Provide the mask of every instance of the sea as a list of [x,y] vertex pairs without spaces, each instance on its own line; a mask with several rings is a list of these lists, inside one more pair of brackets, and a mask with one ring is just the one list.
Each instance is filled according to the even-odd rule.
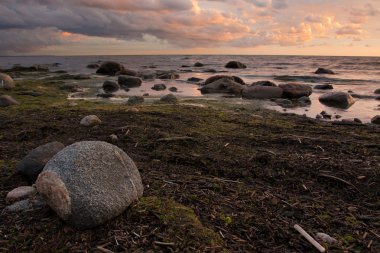
[[[0,57],[0,69],[9,68],[16,64],[27,66],[39,65],[48,66],[51,72],[63,70],[73,74],[84,74],[89,75],[93,78],[84,82],[86,86],[93,89],[85,95],[77,94],[69,97],[73,99],[77,98],[86,99],[99,99],[96,95],[100,90],[105,78],[95,74],[95,70],[86,68],[87,64],[105,61],[116,61],[122,63],[126,68],[138,71],[174,70],[180,74],[180,78],[176,80],[162,81],[164,80],[147,81],[140,87],[132,89],[128,92],[117,94],[124,96],[141,95],[147,93],[151,96],[158,96],[169,93],[169,91],[155,91],[150,88],[155,84],[161,83],[178,88],[177,96],[197,98],[208,98],[214,95],[202,95],[199,90],[199,85],[187,82],[188,77],[196,77],[204,79],[217,74],[240,76],[246,83],[267,80],[277,84],[286,83],[300,83],[314,86],[318,84],[330,84],[334,86],[334,91],[343,91],[355,94],[356,103],[348,109],[341,109],[327,106],[320,103],[318,99],[322,94],[332,91],[314,90],[311,96],[312,105],[305,107],[283,108],[270,101],[261,102],[263,107],[283,112],[299,114],[314,118],[323,111],[333,116],[340,115],[344,119],[358,118],[364,122],[370,122],[371,118],[380,114],[380,101],[374,91],[380,88],[380,57],[342,57],[320,56],[254,56],[220,55],[155,55],[153,56],[52,56]],[[247,65],[247,69],[228,69],[224,67],[226,63],[232,60],[239,61]],[[320,67],[327,68],[334,71],[335,75],[318,75],[313,73]],[[239,99],[230,99],[235,103],[254,103],[254,101]],[[194,67],[195,62],[201,62],[204,67]],[[116,80],[113,76],[106,79]]]

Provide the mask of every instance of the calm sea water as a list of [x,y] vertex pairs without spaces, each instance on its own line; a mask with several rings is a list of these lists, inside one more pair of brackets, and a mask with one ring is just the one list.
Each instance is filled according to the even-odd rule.
[[[71,73],[94,74],[94,70],[85,68],[87,64],[102,61],[111,60],[121,62],[126,68],[140,71],[175,70],[179,72],[181,76],[179,80],[171,81],[165,81],[157,80],[153,82],[147,82],[141,87],[132,90],[126,95],[140,95],[147,92],[154,96],[163,94],[169,91],[157,92],[150,89],[154,83],[165,83],[169,86],[176,86],[179,90],[178,96],[201,96],[197,85],[187,83],[186,80],[190,77],[206,78],[213,75],[222,73],[204,73],[208,68],[230,75],[237,75],[249,83],[260,80],[269,80],[278,84],[289,82],[305,83],[313,86],[317,84],[334,84],[334,91],[351,91],[357,94],[371,96],[375,96],[374,91],[380,87],[380,57],[331,57],[297,56],[216,56],[211,56],[77,56],[73,57],[57,56],[13,57],[0,57],[0,68],[8,68],[16,64],[20,64],[26,66],[38,64],[45,65],[50,65],[54,63],[60,63],[55,67],[50,67],[50,71],[65,70]],[[323,110],[333,114],[338,114],[346,118],[359,118],[368,123],[373,116],[380,114],[380,101],[373,98],[361,99],[356,99],[356,103],[348,109],[339,109],[325,106],[319,103],[318,98],[322,93],[329,92],[315,90],[311,97],[312,105],[305,108],[288,109],[287,111],[314,117]],[[247,69],[241,69],[233,70],[224,68],[225,64],[231,60],[241,61],[247,65]],[[315,70],[320,67],[332,69],[337,75],[314,75]],[[94,87],[101,87],[103,80],[94,75],[94,79],[89,82]],[[200,68],[181,68],[182,65],[193,66],[197,61],[206,65]],[[283,109],[271,103],[267,103],[265,106],[276,110],[283,111]],[[285,76],[288,81],[281,81]],[[183,72],[189,70],[193,72]]]

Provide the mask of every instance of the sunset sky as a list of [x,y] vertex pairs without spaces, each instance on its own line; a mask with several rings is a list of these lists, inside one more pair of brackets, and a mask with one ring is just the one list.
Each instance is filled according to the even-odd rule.
[[0,55],[117,55],[140,54],[244,54],[327,55],[349,55],[380,56],[380,0],[225,0],[12,0],[0,0]]

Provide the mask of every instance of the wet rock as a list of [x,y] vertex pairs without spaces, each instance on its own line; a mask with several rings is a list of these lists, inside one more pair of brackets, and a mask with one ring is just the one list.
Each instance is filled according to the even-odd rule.
[[317,116],[316,114],[316,119],[322,119],[322,117],[319,113]]
[[14,105],[18,105],[20,103],[14,99],[10,96],[6,95],[1,95],[0,98],[0,107],[5,107]]
[[138,87],[141,86],[142,82],[142,80],[140,78],[131,76],[126,76],[122,75],[118,77],[118,84],[123,87],[130,88]]
[[92,64],[88,64],[86,67],[90,69],[96,69],[100,68],[100,65],[97,63],[90,63]]
[[337,119],[341,119],[343,117],[340,115],[336,115],[335,118]]
[[148,93],[144,93],[143,96],[146,97],[150,96],[150,94]]
[[30,182],[34,182],[46,164],[54,155],[60,151],[65,147],[63,143],[57,142],[52,142],[45,144],[36,148],[31,151],[18,163],[16,167],[16,171],[27,178]]
[[30,66],[28,67],[17,64],[15,64],[11,69],[11,71],[28,72],[47,72],[50,70],[46,67],[44,67],[40,65],[36,64],[37,65]]
[[166,73],[158,76],[159,79],[168,80],[173,80],[178,79],[180,78],[179,74],[173,73]]
[[23,212],[28,211],[41,209],[47,207],[47,202],[41,197],[37,195],[35,197],[26,199],[16,202],[11,205],[6,207],[4,210],[5,213],[12,213]]
[[244,64],[240,62],[236,61],[232,61],[228,62],[225,66],[226,68],[241,69],[247,68],[248,67]]
[[272,101],[283,107],[293,107],[293,103],[292,101],[288,99],[279,98],[277,99],[271,99],[271,101]]
[[135,105],[144,103],[144,97],[140,96],[131,96],[133,97],[129,97],[127,104],[130,105]]
[[196,62],[194,65],[194,67],[202,67],[205,65],[199,62]]
[[283,96],[284,98],[297,99],[303,97],[309,97],[312,93],[312,88],[308,85],[294,83],[291,83],[287,84],[282,84],[278,86],[283,89]]
[[182,68],[189,68],[191,66],[187,65],[181,65]]
[[325,111],[323,111],[320,113],[324,119],[331,119],[332,117],[333,116]]
[[112,93],[118,91],[120,89],[120,85],[117,83],[112,81],[106,80],[103,84],[103,90],[107,93]]
[[135,164],[132,160],[124,151],[113,145],[105,142],[93,141],[85,141],[76,143],[65,148],[50,160],[38,178],[36,183],[37,191],[46,198],[49,205],[59,216],[69,224],[80,229],[86,229],[95,227],[119,215],[134,201],[141,197],[143,193],[143,187],[140,174]]
[[278,87],[266,86],[260,86],[254,85],[256,86],[245,87],[247,88],[243,89],[242,96],[243,98],[252,99],[264,99],[277,98],[281,98],[283,94],[283,90],[282,89]]
[[9,192],[6,196],[6,202],[9,203],[14,203],[31,197],[37,193],[36,188],[31,186],[21,186],[17,188],[16,188]]
[[201,88],[200,90],[202,94],[215,93],[222,93],[240,95],[245,87],[245,86],[238,83],[230,79],[226,78],[222,78],[217,80],[202,87]]
[[165,103],[177,103],[178,101],[177,97],[176,96],[172,94],[167,94],[169,95],[166,95],[160,98],[160,102]]
[[12,76],[11,78],[8,74],[2,73],[0,73],[0,89],[10,90],[11,89],[15,87],[14,80],[13,82]]
[[324,68],[318,68],[315,73],[316,74],[335,74],[332,70]]
[[322,84],[320,85],[316,85],[315,84],[314,89],[325,90],[330,90],[334,89],[332,85],[330,84]]
[[310,105],[311,103],[311,99],[308,97],[302,97],[298,99],[297,99],[296,103],[297,102],[302,105]]
[[371,123],[374,124],[380,125],[380,115],[378,115],[376,116],[371,119]]
[[98,125],[99,125],[103,122],[95,115],[90,115],[85,117],[81,120],[80,124],[84,126],[90,127]]
[[165,84],[155,84],[151,89],[158,91],[161,91],[166,89],[167,88]]
[[206,79],[205,84],[206,85],[210,83],[212,83],[220,79],[229,79],[235,82],[240,84],[245,85],[245,82],[240,78],[236,76],[219,75],[214,75],[216,76],[208,77],[210,78]]
[[323,95],[319,97],[319,101],[324,104],[329,106],[341,108],[348,108],[354,104],[356,102],[355,101],[351,95],[347,93],[343,92],[333,92],[331,93],[323,94]]
[[361,124],[362,124],[362,121],[358,118],[354,118],[354,122]]
[[316,235],[316,239],[320,242],[330,244],[328,245],[333,245],[338,244],[338,241],[334,238],[328,235],[329,234],[321,233],[317,233]]
[[187,81],[190,82],[199,82],[203,80],[203,79],[195,77],[190,77],[192,78],[188,78]]
[[379,89],[377,89],[373,92],[376,94],[380,94],[380,87]]
[[175,87],[171,87],[170,86],[169,91],[174,92],[178,92],[178,89]]
[[363,99],[376,99],[376,96],[370,95],[356,94],[352,94],[350,95],[354,98]]
[[270,81],[256,81],[258,82],[254,82],[250,85],[253,86],[269,86],[276,87],[278,86],[274,83]]
[[207,73],[215,73],[218,71],[214,69],[206,69],[202,72]]
[[108,61],[102,63],[99,68],[96,72],[97,74],[114,76],[117,72],[124,70],[124,66],[121,64],[117,62],[112,61]]
[[137,71],[132,70],[128,69],[124,69],[120,71],[119,71],[114,75],[118,76],[123,75],[132,76],[136,76],[138,75]]

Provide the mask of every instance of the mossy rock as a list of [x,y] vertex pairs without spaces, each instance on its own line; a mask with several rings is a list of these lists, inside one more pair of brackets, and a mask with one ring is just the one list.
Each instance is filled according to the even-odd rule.
[[167,240],[174,244],[173,248],[174,248],[176,252],[204,252],[214,249],[218,252],[229,252],[224,247],[224,242],[216,232],[204,226],[199,220],[193,210],[170,199],[155,197],[146,197],[141,199],[131,208],[132,216],[143,221],[148,220],[152,221],[152,217],[158,223],[163,230],[163,234],[167,234]]

